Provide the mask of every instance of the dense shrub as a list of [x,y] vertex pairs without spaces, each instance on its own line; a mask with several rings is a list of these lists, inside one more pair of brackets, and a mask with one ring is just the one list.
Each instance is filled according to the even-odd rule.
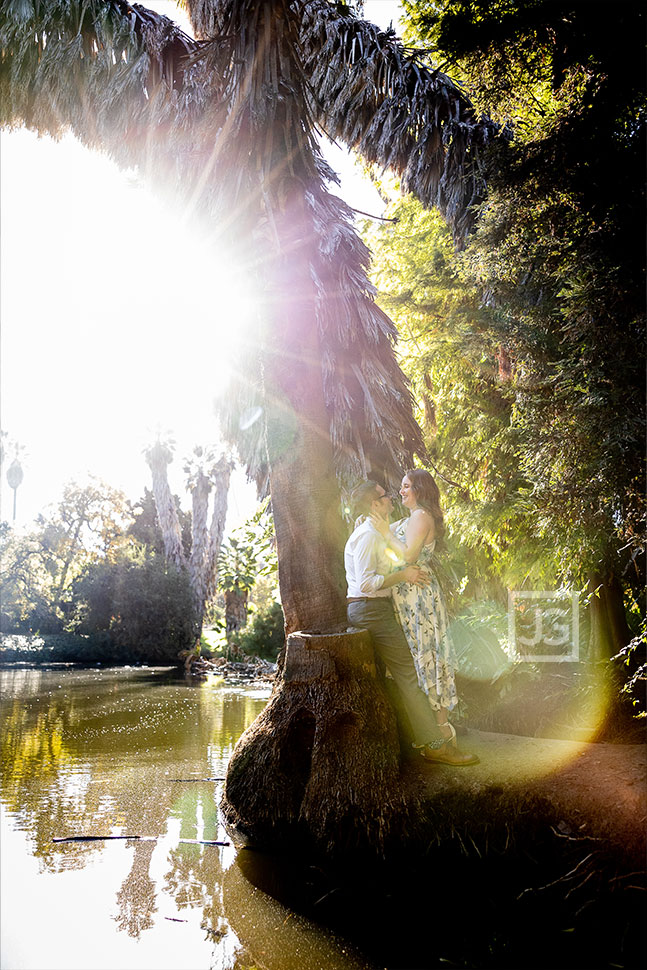
[[108,632],[84,635],[65,633],[37,635],[4,635],[0,644],[0,663],[25,663],[34,664],[73,663],[89,665],[102,664],[126,664],[132,659],[131,652],[126,648],[116,645]]
[[236,645],[240,651],[249,655],[261,657],[275,661],[285,642],[284,617],[281,605],[273,601],[269,606],[255,613],[249,625],[236,635]]
[[114,646],[126,651],[128,660],[155,663],[176,663],[179,651],[190,648],[196,638],[196,628],[190,588],[187,574],[166,563],[163,557],[140,550],[123,555],[115,562],[101,561],[88,567],[75,583],[73,596],[76,612],[73,628],[77,633],[90,634],[107,631]]

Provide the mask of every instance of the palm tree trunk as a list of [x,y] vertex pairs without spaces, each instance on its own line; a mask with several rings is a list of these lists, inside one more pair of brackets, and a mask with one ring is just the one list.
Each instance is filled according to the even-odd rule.
[[209,498],[212,484],[207,476],[201,469],[196,475],[191,487],[192,499],[192,543],[189,564],[189,572],[199,637],[201,633],[206,599],[206,565],[208,546],[208,531],[207,527]]
[[[201,633],[206,605],[215,593],[217,580],[217,561],[223,537],[232,464],[229,458],[223,456],[214,464],[208,458],[208,468],[203,462],[207,459],[202,458],[202,448],[197,448],[196,453],[198,460],[190,471],[188,485],[192,494],[192,544],[189,565],[189,571],[199,638]],[[208,527],[209,502],[211,491],[215,491],[211,523]]]
[[383,853],[403,844],[419,824],[419,801],[405,794],[401,779],[398,732],[394,713],[376,671],[370,635],[364,630],[330,635],[292,634],[288,639],[281,676],[267,707],[240,738],[228,765],[226,789],[220,806],[228,828],[237,845],[262,846],[289,850],[316,850],[347,857],[356,850]]
[[[308,119],[302,74],[296,56],[299,21],[294,8],[283,0],[255,0],[233,5],[227,2],[233,37],[249,36],[254,22],[266,64],[282,70],[281,84],[293,97],[250,107],[249,116],[268,119],[250,142],[270,147],[257,161],[263,205],[266,332],[263,347],[266,444],[279,567],[279,586],[288,637],[276,686],[268,707],[240,739],[229,763],[222,809],[229,828],[246,843],[295,846],[299,841],[326,850],[361,847],[382,850],[389,837],[402,835],[412,807],[406,804],[400,780],[398,735],[394,715],[376,673],[369,634],[347,631],[341,503],[335,476],[329,414],[326,409],[316,292],[311,268],[317,263],[318,243],[310,200],[326,199],[307,126]],[[266,89],[260,56],[247,51],[236,56],[250,74],[238,79],[238,90],[262,93]]]
[[240,844],[314,848],[331,853],[357,850],[382,852],[395,840],[401,840],[416,824],[417,803],[406,799],[401,782],[399,741],[395,716],[376,672],[370,634],[347,630],[343,557],[343,532],[328,421],[324,401],[320,350],[309,259],[312,236],[302,199],[296,193],[275,220],[281,246],[275,262],[270,303],[273,347],[281,348],[265,355],[267,441],[272,501],[278,551],[280,596],[286,619],[287,643],[279,664],[279,676],[269,705],[240,739],[228,764],[227,780],[221,806],[229,830]]
[[211,471],[211,475],[214,485],[214,499],[211,523],[209,529],[205,567],[205,588],[206,602],[210,601],[215,594],[218,574],[217,564],[223,537],[226,518],[229,486],[233,463],[230,458],[223,456]]
[[147,451],[146,458],[152,473],[152,484],[158,518],[163,538],[165,553],[167,560],[180,568],[185,567],[186,563],[182,541],[181,529],[175,505],[168,482],[167,467],[172,459],[172,454],[169,448],[158,441],[154,446]]
[[267,347],[265,359],[267,441],[273,513],[279,564],[279,584],[287,635],[298,630],[317,632],[336,629],[345,622],[345,588],[341,561],[344,537],[339,493],[335,477],[328,415],[324,404],[323,381],[314,289],[310,273],[310,255],[315,244],[313,230],[306,214],[304,201],[296,189],[291,200],[275,220],[280,243],[272,281],[272,347]]

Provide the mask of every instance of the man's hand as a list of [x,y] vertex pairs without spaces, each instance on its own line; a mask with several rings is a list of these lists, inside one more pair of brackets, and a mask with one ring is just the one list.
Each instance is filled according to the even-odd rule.
[[416,565],[409,565],[402,570],[403,580],[405,582],[420,586],[425,586],[429,585],[430,577],[428,573],[422,568]]

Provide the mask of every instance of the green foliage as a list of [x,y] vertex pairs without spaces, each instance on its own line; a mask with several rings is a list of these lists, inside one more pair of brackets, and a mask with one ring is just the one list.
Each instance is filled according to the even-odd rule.
[[626,675],[622,693],[630,702],[637,717],[643,719],[647,718],[647,700],[645,689],[647,682],[647,620],[643,619],[639,632],[632,639],[612,660],[616,663],[620,663],[625,669]]
[[643,9],[635,3],[621,4],[606,18],[598,5],[488,0],[407,1],[409,41],[431,45],[435,61],[467,85],[478,107],[513,125],[515,138],[508,149],[490,155],[490,197],[463,252],[454,257],[446,230],[410,199],[393,209],[400,220],[397,232],[381,226],[369,240],[377,254],[377,280],[386,305],[394,314],[405,343],[404,365],[425,408],[426,433],[434,466],[460,487],[446,489],[449,522],[455,539],[470,553],[469,572],[474,581],[495,576],[506,585],[604,582],[610,591],[620,576],[633,603],[644,583],[644,280],[643,253],[644,90]]
[[3,637],[0,647],[0,663],[73,663],[90,665],[101,664],[126,664],[133,661],[133,655],[129,648],[117,646],[108,632],[84,635],[70,633],[46,634],[39,636],[10,635]]
[[223,590],[251,590],[256,580],[256,560],[253,546],[245,543],[243,539],[232,537],[224,543],[220,554],[218,580],[219,587]]
[[410,196],[391,206],[391,214],[398,220],[396,229],[387,224],[371,228],[368,239],[373,249],[375,277],[382,303],[399,325],[401,364],[411,380],[435,476],[443,492],[449,534],[444,562],[468,597],[506,599],[505,586],[554,580],[558,568],[551,543],[542,539],[535,526],[537,508],[531,498],[531,483],[520,467],[521,443],[515,421],[514,389],[506,378],[500,347],[487,330],[494,312],[482,303],[478,287],[463,271],[447,229],[436,213],[426,211]]
[[284,621],[283,612],[280,603],[272,602],[269,606],[255,613],[247,627],[236,634],[236,645],[239,651],[250,656],[259,656],[266,659],[272,660],[276,659],[285,642]]
[[[644,97],[644,5],[633,0],[616,3],[573,3],[568,0],[444,0],[403,0],[407,24],[406,39],[413,43],[425,42],[433,51],[434,61],[465,85],[478,109],[489,113],[497,122],[513,126],[515,140],[529,140],[551,135],[557,127],[564,127],[577,149],[571,162],[576,166],[585,151],[579,128],[588,124],[587,114],[595,113],[618,117],[626,124]],[[622,133],[622,128],[611,131],[605,126],[597,133],[601,142]],[[590,174],[600,162],[597,156],[590,156]],[[578,183],[588,177],[582,170]]]
[[254,591],[255,606],[263,611],[273,605],[273,588],[276,584],[278,565],[272,516],[269,507],[269,500],[265,500],[250,519],[230,536],[229,540],[222,545],[218,562],[218,587],[224,594],[224,619],[228,648],[239,649],[240,630],[245,627],[251,606],[250,595]]
[[251,591],[260,577],[275,575],[278,570],[273,523],[269,507],[269,501],[265,500],[259,507],[255,514],[222,545],[218,562],[218,588],[222,590]]
[[103,561],[90,565],[76,581],[74,592],[75,614],[73,629],[83,634],[109,631],[112,642],[118,647],[127,648],[130,659],[158,663],[176,663],[180,651],[193,646],[197,631],[192,603],[192,596],[187,574],[167,563],[164,558],[141,547],[136,547],[122,554],[116,562]]
[[33,528],[26,535],[6,527],[0,539],[2,558],[2,631],[55,633],[65,630],[72,608],[71,592],[74,580],[87,565],[102,559],[112,560],[127,544],[125,533],[132,520],[130,506],[122,493],[92,478],[90,483],[84,486],[71,482],[65,486],[61,501],[47,513],[38,517]]
[[39,517],[30,533],[22,534],[5,525],[0,536],[2,555],[2,598],[1,629],[4,634],[60,635],[63,639],[33,654],[31,660],[73,660],[79,662],[135,662],[176,663],[178,651],[191,647],[196,636],[194,609],[186,572],[167,566],[150,492],[138,503],[142,511],[136,517],[122,494],[94,480],[85,487],[69,482],[59,503],[50,513]]
[[519,440],[520,471],[531,485],[531,500],[538,510],[538,533],[553,540],[562,570],[581,581],[594,566],[618,573],[641,557],[636,580],[644,581],[644,243],[644,7],[633,2],[617,5],[604,16],[604,6],[528,0],[512,5],[502,0],[449,0],[439,3],[406,1],[413,35],[435,46],[435,56],[462,77],[478,104],[514,125],[515,138],[509,150],[491,161],[490,198],[460,263],[461,276],[480,293],[485,340],[504,349],[510,363],[512,418]]

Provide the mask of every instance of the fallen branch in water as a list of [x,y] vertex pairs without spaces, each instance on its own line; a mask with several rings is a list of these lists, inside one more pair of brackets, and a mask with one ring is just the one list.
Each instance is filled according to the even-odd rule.
[[181,839],[178,841],[182,843],[195,844],[213,845],[222,846],[229,846],[231,843],[228,841],[208,840],[186,839]]
[[129,840],[156,841],[157,837],[149,836],[151,837],[136,835],[86,835],[82,836],[76,836],[53,838],[52,842],[56,843],[73,842],[97,841],[108,840]]
[[208,777],[206,778],[195,778],[181,779],[183,778],[175,779],[170,779],[171,782],[184,782],[182,783],[190,782],[194,782],[215,781],[219,782],[227,780],[223,777]]
[[[125,840],[156,841],[160,837],[151,836],[129,835],[86,835],[82,836],[60,837],[51,839],[53,843],[77,842],[87,842],[109,840]],[[232,844],[228,841],[208,840],[186,839],[178,839],[180,843],[225,846]]]

